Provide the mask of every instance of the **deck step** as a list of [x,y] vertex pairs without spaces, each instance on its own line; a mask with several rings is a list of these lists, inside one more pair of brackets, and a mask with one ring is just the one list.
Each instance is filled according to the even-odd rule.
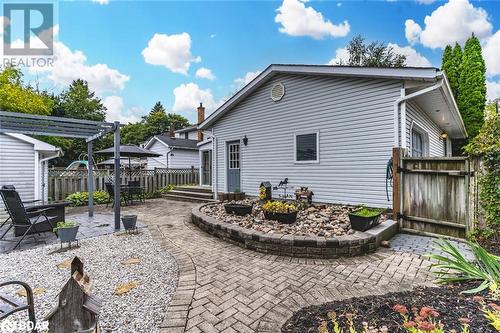
[[173,189],[175,190],[187,192],[210,193],[211,194],[212,194],[212,190],[210,187],[192,186],[177,186]]
[[177,188],[168,192],[170,194],[183,196],[190,197],[202,198],[207,199],[211,199],[213,198],[213,194],[210,192],[200,192],[188,191],[178,190]]
[[186,196],[174,194],[170,194],[172,192],[169,192],[169,194],[164,194],[162,196],[163,198],[171,200],[181,201],[196,202],[201,202],[199,203],[206,202],[216,202],[216,200],[212,199],[202,198],[190,196]]

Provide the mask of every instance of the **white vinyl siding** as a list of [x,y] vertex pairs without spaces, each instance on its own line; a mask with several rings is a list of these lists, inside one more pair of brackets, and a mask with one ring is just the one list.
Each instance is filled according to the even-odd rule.
[[[35,167],[35,154],[34,145],[10,136],[0,133],[0,187],[4,185],[14,185],[20,196],[23,201],[31,200],[35,199],[34,195]],[[4,217],[4,206],[2,200],[0,200],[0,217]]]
[[[172,152],[174,154],[169,154],[168,159],[168,168],[190,168],[193,166],[198,169],[199,165],[199,154],[198,150],[190,150],[186,149],[174,148]],[[171,150],[165,145],[157,140],[155,140],[148,149],[154,152],[161,154],[162,156],[147,159],[148,163],[147,164],[147,169],[162,168],[167,168],[167,160],[166,153]]]
[[[279,74],[259,88],[228,112],[214,124],[214,134],[217,139],[217,166],[218,192],[227,191],[226,176],[226,143],[248,136],[248,146],[241,145],[241,190],[250,195],[258,195],[259,184],[263,181],[270,181],[274,186],[288,176],[291,188],[306,186],[315,192],[314,200],[320,202],[331,202],[386,207],[391,205],[386,199],[385,186],[386,165],[392,154],[393,138],[393,103],[400,95],[402,80],[362,79],[301,75],[289,75]],[[294,163],[294,139],[295,133],[319,133],[319,163]],[[280,102],[273,102],[270,97],[271,86],[278,81],[284,84],[287,93]]]
[[426,113],[420,108],[418,104],[413,101],[408,101],[406,106],[407,118],[406,125],[407,139],[406,146],[411,153],[411,133],[412,121],[417,125],[420,132],[423,130],[427,134],[428,140],[428,155],[432,157],[441,157],[445,155],[444,143],[441,137],[443,130],[428,117]]
[[197,132],[198,131],[189,131],[187,132],[188,136],[186,138],[186,132],[180,133],[175,133],[175,137],[178,138],[187,139],[196,140],[198,139]]

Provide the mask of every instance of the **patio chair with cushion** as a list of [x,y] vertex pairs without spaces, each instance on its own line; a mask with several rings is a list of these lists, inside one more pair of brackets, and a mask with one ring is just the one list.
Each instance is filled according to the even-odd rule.
[[51,226],[50,231],[55,227],[51,220],[55,217],[46,214],[53,208],[46,208],[27,211],[23,204],[17,191],[8,189],[1,189],[0,194],[3,200],[6,210],[10,216],[11,223],[5,232],[0,236],[0,240],[14,242],[17,240],[5,240],[3,239],[12,227],[23,227],[26,229],[13,249],[16,249],[20,244],[28,233],[32,230],[40,236],[40,230],[37,229],[37,225],[43,223],[47,223]]
[[0,321],[17,312],[25,310],[28,310],[28,316],[29,320],[32,324],[33,329],[32,332],[37,332],[36,328],[36,321],[34,307],[34,303],[33,294],[32,290],[29,285],[23,282],[19,281],[7,281],[9,282],[0,283],[0,288],[6,286],[13,286],[17,285],[23,287],[26,294],[26,303],[23,302],[4,293],[0,293]]

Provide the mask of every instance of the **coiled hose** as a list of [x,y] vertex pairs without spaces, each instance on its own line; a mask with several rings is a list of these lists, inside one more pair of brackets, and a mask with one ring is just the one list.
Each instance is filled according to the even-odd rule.
[[387,200],[390,201],[389,194],[389,183],[392,188],[393,172],[393,166],[392,168],[393,161],[392,157],[391,157],[388,162],[386,168],[386,192]]

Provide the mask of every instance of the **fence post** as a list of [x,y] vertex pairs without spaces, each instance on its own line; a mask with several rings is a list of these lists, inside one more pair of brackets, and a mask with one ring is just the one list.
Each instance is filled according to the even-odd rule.
[[398,171],[401,165],[401,158],[403,153],[403,149],[395,146],[392,150],[392,180],[393,184],[392,197],[393,220],[399,222],[398,214],[402,213],[401,212],[401,175]]

